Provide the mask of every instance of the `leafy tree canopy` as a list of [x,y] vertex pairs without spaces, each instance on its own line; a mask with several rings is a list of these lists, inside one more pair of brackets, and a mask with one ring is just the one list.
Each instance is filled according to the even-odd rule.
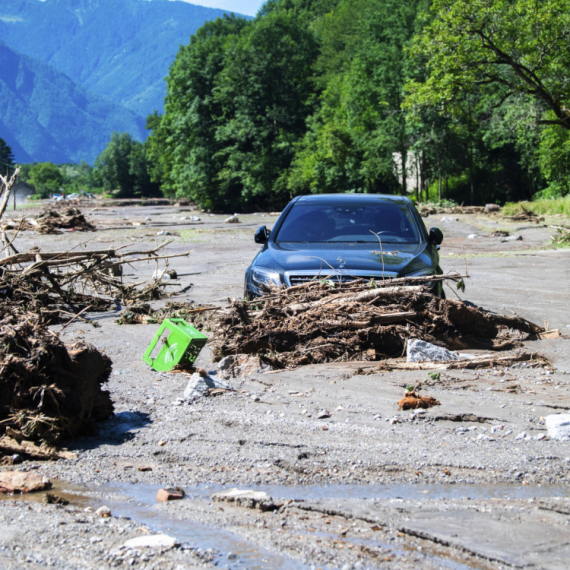
[[534,97],[551,116],[539,121],[570,129],[570,53],[568,46],[570,39],[570,0],[448,0],[434,0],[431,9],[433,18],[416,38],[413,52],[425,59],[429,75],[426,81],[411,83],[411,103],[440,105],[458,99],[466,89],[489,86],[501,95],[497,105],[517,94],[525,94]]
[[13,170],[14,164],[14,158],[12,152],[12,150],[2,138],[0,138],[0,174],[5,175]]

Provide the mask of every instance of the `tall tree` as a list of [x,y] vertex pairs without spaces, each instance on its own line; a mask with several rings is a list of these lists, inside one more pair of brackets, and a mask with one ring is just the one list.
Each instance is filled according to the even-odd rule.
[[147,196],[159,195],[159,185],[151,181],[150,174],[150,163],[146,153],[145,145],[135,140],[127,133],[120,133],[114,132],[109,143],[96,160],[96,175],[106,191],[118,191],[118,195],[122,197]]
[[13,170],[15,165],[11,147],[10,148],[4,139],[0,138],[0,174],[5,175]]

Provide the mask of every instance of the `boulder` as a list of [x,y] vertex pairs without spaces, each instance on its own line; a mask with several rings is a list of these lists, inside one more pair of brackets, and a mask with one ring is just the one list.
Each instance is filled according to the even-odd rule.
[[35,472],[5,471],[0,473],[0,494],[20,494],[41,491],[51,488],[51,482],[39,473]]
[[570,439],[570,414],[554,414],[546,416],[545,423],[549,437],[558,440],[566,440]]
[[415,339],[413,340],[408,340],[407,347],[407,362],[445,362],[458,360],[461,358],[457,354],[445,348],[437,346],[422,340]]
[[215,501],[233,503],[238,506],[263,511],[272,511],[277,509],[278,507],[267,493],[261,491],[245,490],[239,490],[235,488],[229,491],[217,493],[212,496],[212,500]]
[[184,392],[184,399],[191,399],[208,395],[210,390],[217,389],[223,389],[232,390],[230,385],[217,378],[208,375],[202,376],[195,372],[191,377]]

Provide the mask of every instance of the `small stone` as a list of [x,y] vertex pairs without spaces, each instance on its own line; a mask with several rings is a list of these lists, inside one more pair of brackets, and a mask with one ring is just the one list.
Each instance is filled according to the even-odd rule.
[[470,234],[466,237],[468,237],[468,239],[478,239],[479,237],[479,235],[475,234]]
[[421,340],[415,339],[407,341],[407,362],[442,362],[459,360],[459,356],[445,348],[443,348]]
[[272,511],[278,508],[273,501],[273,499],[266,493],[261,491],[245,490],[239,490],[235,488],[228,491],[215,494],[211,496],[213,501],[234,503],[238,506],[265,511]]
[[95,536],[90,538],[90,543],[93,544],[97,543],[102,542],[102,538],[97,536]]
[[324,410],[321,410],[316,416],[317,419],[323,419],[330,418],[331,416],[331,415],[328,411]]
[[496,425],[491,427],[491,431],[492,433],[496,433],[496,432],[504,429],[504,425]]
[[95,512],[96,515],[102,518],[107,518],[111,517],[111,510],[110,508],[106,506],[101,506],[103,507],[98,508]]
[[164,231],[160,231],[155,235],[160,236],[167,236],[171,235],[171,233],[167,231],[163,230]]
[[235,214],[225,219],[225,223],[238,223],[240,222],[238,217]]
[[164,440],[159,440],[157,443],[157,445],[163,447],[161,446],[165,446],[167,442]]
[[523,431],[515,437],[515,440],[522,440],[526,438],[527,436],[526,432]]
[[184,490],[179,487],[172,488],[158,489],[156,497],[157,502],[164,502],[183,499],[185,496]]

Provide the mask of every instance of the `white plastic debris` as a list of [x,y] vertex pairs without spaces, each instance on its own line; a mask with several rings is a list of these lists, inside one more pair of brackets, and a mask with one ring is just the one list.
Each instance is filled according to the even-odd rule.
[[459,360],[460,358],[457,354],[449,350],[418,339],[409,340],[407,344],[407,362],[442,362]]
[[570,414],[553,414],[545,417],[545,423],[549,437],[553,439],[562,440],[570,439]]

